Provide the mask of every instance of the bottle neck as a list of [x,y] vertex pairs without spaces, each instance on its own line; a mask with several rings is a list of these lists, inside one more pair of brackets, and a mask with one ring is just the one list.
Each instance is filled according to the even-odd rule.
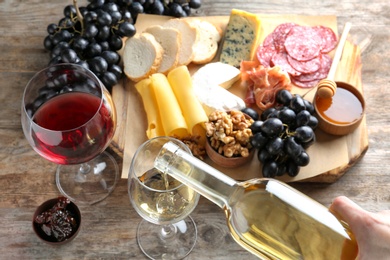
[[176,144],[169,142],[164,145],[159,154],[156,158],[154,166],[162,172],[170,175],[191,188],[217,205],[222,208],[229,203],[229,199],[237,188],[235,180],[229,177],[188,153],[181,149]]

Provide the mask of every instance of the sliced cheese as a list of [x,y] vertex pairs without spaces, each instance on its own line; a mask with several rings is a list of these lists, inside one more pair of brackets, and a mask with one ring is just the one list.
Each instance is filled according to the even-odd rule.
[[202,106],[196,96],[193,88],[191,76],[187,66],[181,66],[174,69],[169,72],[167,77],[170,85],[178,101],[183,115],[186,121],[188,128],[189,132],[194,136],[194,130],[196,125],[202,125],[208,121],[208,117],[202,107]]
[[157,101],[159,113],[162,123],[165,134],[169,136],[176,136],[180,138],[188,137],[188,130],[186,122],[177,99],[169,83],[167,78],[164,74],[160,73],[155,73],[150,77],[151,81],[151,85],[155,95]]
[[218,85],[226,89],[230,88],[240,77],[240,70],[233,66],[220,62],[214,62],[205,65],[197,70],[192,77],[192,79],[196,84],[209,85]]
[[220,61],[231,65],[239,68],[241,60],[251,60],[254,58],[256,50],[259,44],[261,28],[261,23],[260,19],[257,15],[247,12],[241,10],[233,9],[230,15],[228,24],[226,28],[222,50],[220,56]]
[[151,86],[151,79],[144,79],[137,83],[135,86],[142,99],[144,107],[147,117],[148,127],[146,131],[146,134],[149,139],[159,136],[164,136],[164,130],[162,125],[161,118],[158,112],[158,107],[154,92]]

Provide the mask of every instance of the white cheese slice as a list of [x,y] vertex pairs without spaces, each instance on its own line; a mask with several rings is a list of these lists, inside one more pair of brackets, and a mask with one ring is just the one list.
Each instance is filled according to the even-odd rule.
[[202,85],[218,85],[226,89],[230,88],[240,77],[240,70],[233,66],[220,62],[212,62],[214,63],[209,63],[200,68],[196,72],[192,77],[193,82]]

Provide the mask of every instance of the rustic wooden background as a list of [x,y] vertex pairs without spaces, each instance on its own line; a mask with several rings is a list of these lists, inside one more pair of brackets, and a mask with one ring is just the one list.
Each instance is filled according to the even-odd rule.
[[[0,5],[0,200],[0,259],[145,259],[137,244],[135,237],[137,224],[141,219],[131,206],[127,194],[127,180],[121,180],[111,196],[97,205],[80,207],[83,218],[82,228],[77,238],[70,243],[60,247],[51,247],[44,244],[35,237],[31,226],[32,216],[36,207],[44,201],[59,195],[54,178],[55,165],[43,159],[31,149],[23,135],[20,123],[20,103],[24,87],[33,74],[46,66],[49,58],[42,45],[47,25],[62,18],[63,7],[72,1],[46,0],[1,0]],[[389,63],[390,51],[390,7],[387,0],[370,1],[366,0],[343,0],[339,1],[255,0],[203,0],[202,6],[196,15],[204,16],[217,15],[228,15],[233,7],[257,13],[273,14],[330,15],[338,15],[339,32],[345,22],[350,21],[353,25],[351,32],[355,42],[362,47],[362,79],[367,106],[367,122],[369,141],[369,148],[365,156],[340,179],[334,184],[302,183],[292,184],[296,188],[317,200],[325,206],[329,206],[333,198],[339,195],[346,195],[368,210],[375,211],[390,209],[390,178],[388,172],[390,166],[389,117],[390,87],[390,67]],[[202,198],[192,215],[198,226],[199,236],[194,250],[186,259],[255,259],[234,242],[228,233],[223,212],[216,206]],[[79,1],[80,5],[85,5],[87,1]]]

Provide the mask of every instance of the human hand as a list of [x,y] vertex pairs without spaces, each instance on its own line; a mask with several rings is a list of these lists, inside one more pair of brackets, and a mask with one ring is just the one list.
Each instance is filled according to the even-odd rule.
[[349,226],[356,239],[358,246],[358,251],[357,259],[362,260],[369,260],[373,259],[378,260],[386,260],[390,259],[390,210],[381,211],[377,213],[373,213],[365,210],[346,197],[342,196],[335,198],[330,207],[330,211],[336,215],[340,219],[346,222]]

